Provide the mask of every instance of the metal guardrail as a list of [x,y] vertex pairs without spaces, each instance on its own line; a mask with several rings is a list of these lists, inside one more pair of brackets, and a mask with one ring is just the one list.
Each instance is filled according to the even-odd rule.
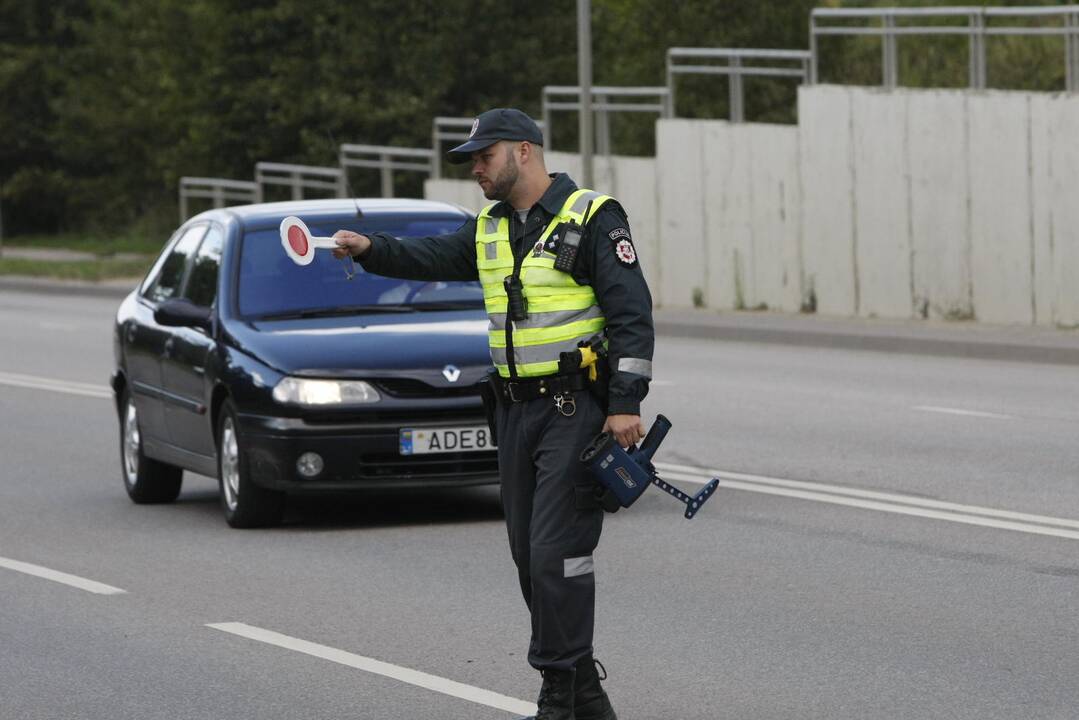
[[264,185],[274,185],[290,187],[292,200],[303,200],[305,189],[331,190],[335,193],[334,197],[347,197],[347,186],[344,169],[339,167],[324,167],[268,162],[257,162],[255,168],[255,182],[260,188]]
[[[729,119],[733,122],[744,122],[744,94],[743,77],[750,76],[790,77],[799,78],[802,83],[809,83],[812,57],[810,51],[792,50],[716,48],[692,48],[677,47],[668,49],[666,59],[666,75],[669,92],[670,116],[677,116],[675,107],[676,75],[685,74],[712,74],[729,76]],[[783,63],[787,66],[771,64],[743,64],[747,61],[769,63]]]
[[[610,155],[610,114],[618,112],[654,112],[665,118],[670,116],[670,88],[658,86],[622,87],[614,86],[593,86],[591,94],[596,132],[596,149],[598,154]],[[546,141],[549,147],[553,141],[553,122],[551,118],[552,111],[581,111],[581,89],[577,86],[544,86],[542,92],[542,115]],[[555,97],[569,97],[573,100],[556,100]]]
[[448,141],[463,142],[467,140],[475,118],[436,116],[432,122],[432,178],[441,178],[442,148],[442,143]]
[[214,208],[223,208],[230,201],[238,201],[242,203],[254,203],[261,202],[261,188],[256,182],[204,177],[194,177],[186,176],[180,178],[179,200],[180,216],[181,224],[188,219],[188,199],[208,199],[212,200]]
[[[856,35],[874,35],[882,37],[883,86],[894,89],[898,84],[897,40],[899,36],[928,35],[966,35],[969,39],[969,87],[982,90],[987,86],[986,63],[986,37],[991,36],[1026,35],[1061,36],[1065,39],[1066,89],[1070,92],[1079,91],[1079,5],[1043,7],[967,7],[863,8],[816,8],[810,14],[810,50],[812,57],[810,83],[818,81],[818,40],[819,36]],[[1063,24],[1056,26],[990,26],[991,20],[1004,19],[1043,19],[1059,18]],[[965,20],[965,25],[909,25],[900,23],[925,18]],[[881,25],[874,27],[829,24],[854,20],[879,20]]]
[[342,144],[339,149],[339,163],[342,168],[356,167],[376,169],[380,170],[381,186],[381,197],[388,198],[393,196],[393,174],[395,170],[424,172],[429,175],[433,174],[434,158],[434,150],[425,148],[408,148],[389,146],[354,144]]

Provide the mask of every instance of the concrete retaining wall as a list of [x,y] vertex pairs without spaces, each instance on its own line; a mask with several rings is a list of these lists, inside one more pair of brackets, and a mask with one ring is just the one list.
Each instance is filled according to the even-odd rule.
[[[664,307],[763,308],[865,317],[975,319],[988,322],[1072,326],[1079,324],[1079,95],[987,91],[903,90],[809,85],[799,89],[799,126],[783,126],[672,119],[656,123],[658,160],[646,158],[596,158],[597,189],[617,196],[628,210],[638,250],[657,304]],[[473,182],[428,181],[426,195],[478,209],[485,202]],[[548,168],[580,176],[579,157],[551,151]]]
[[1079,213],[1074,197],[1075,180],[1079,180],[1079,97],[1039,93],[897,90],[818,86],[799,90],[801,173],[805,190],[804,273],[820,312],[885,317],[971,318],[991,322],[1075,326],[1079,304]]

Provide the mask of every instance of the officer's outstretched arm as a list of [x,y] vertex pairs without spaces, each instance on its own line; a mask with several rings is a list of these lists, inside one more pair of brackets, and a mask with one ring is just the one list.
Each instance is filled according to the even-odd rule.
[[333,236],[340,246],[333,253],[341,258],[347,252],[369,272],[390,277],[427,281],[474,280],[478,278],[475,244],[475,219],[469,219],[456,232],[436,236],[401,238],[379,232],[363,235],[341,229]]

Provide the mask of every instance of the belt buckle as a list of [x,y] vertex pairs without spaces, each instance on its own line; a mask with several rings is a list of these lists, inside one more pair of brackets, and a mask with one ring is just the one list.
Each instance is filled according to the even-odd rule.
[[511,402],[522,402],[514,395],[514,388],[519,384],[514,382],[508,382],[505,384],[506,392]]

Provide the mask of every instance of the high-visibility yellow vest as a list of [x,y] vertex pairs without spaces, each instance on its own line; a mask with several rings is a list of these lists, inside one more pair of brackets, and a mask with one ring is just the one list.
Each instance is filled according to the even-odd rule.
[[558,226],[571,220],[583,225],[612,197],[581,188],[570,195],[559,212],[542,232],[533,248],[527,249],[521,262],[519,275],[527,305],[528,319],[507,324],[507,295],[502,282],[514,272],[515,262],[510,242],[508,217],[493,217],[489,214],[496,204],[489,205],[478,215],[476,237],[478,274],[483,288],[485,304],[489,319],[489,343],[493,364],[502,377],[510,377],[510,345],[514,368],[518,377],[536,377],[557,373],[560,353],[576,349],[579,341],[591,339],[607,325],[591,286],[577,284],[570,274],[554,269],[555,255],[543,247]]

